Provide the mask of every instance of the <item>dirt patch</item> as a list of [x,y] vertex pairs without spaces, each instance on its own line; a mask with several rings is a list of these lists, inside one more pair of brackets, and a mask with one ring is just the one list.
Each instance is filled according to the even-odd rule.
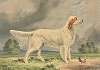
[[60,70],[100,70],[100,58],[95,59],[97,58],[93,59],[87,59],[86,63],[81,63],[77,60],[73,60],[69,63],[67,64],[63,63],[60,68]]

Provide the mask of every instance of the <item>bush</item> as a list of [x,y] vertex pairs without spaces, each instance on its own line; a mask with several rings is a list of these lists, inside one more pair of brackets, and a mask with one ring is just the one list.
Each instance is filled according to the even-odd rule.
[[9,53],[15,54],[19,53],[20,49],[19,45],[17,41],[13,39],[9,39],[5,44],[3,50],[4,52]]
[[99,51],[97,47],[95,46],[94,42],[87,42],[83,44],[81,44],[81,47],[77,50],[81,53],[98,53]]
[[79,49],[78,49],[80,53],[88,53],[88,49],[87,48],[83,43]]

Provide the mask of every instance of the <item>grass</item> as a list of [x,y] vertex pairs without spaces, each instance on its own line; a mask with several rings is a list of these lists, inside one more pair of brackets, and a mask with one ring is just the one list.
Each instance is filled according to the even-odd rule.
[[[34,58],[33,58],[28,62],[31,62],[26,64],[24,63],[14,61],[21,57],[24,55],[12,55],[8,54],[6,55],[0,54],[0,70],[59,70],[60,63],[61,65],[63,62],[60,57],[58,52],[43,52],[42,55],[45,59],[47,61],[43,62],[42,62]],[[82,57],[86,56],[87,58],[91,58],[98,57],[99,59],[100,55],[100,54],[80,54],[76,53],[78,54],[72,54],[72,58],[74,59],[80,57],[81,56]]]
[[29,61],[30,63],[25,64],[25,63],[15,61],[17,60],[17,59],[23,56],[24,55],[16,55],[4,54],[6,55],[0,54],[0,70],[58,70],[60,69],[56,67],[59,65],[60,61],[61,60],[57,58],[59,57],[57,53],[57,56],[55,52],[54,54],[49,52],[49,53],[46,54],[44,51],[42,56],[45,58],[46,61],[44,62],[42,62],[34,58]]
[[[54,65],[53,63],[47,62],[42,62],[38,60],[34,60],[36,59],[30,61],[30,63],[27,63],[27,64],[15,61],[16,59],[17,61],[17,57],[10,57],[12,58],[8,57],[10,58],[0,58],[0,70],[42,70],[44,68],[45,70],[45,68],[49,70],[49,69],[53,68],[51,69],[56,70],[56,66],[55,68],[56,61]],[[57,60],[57,62],[58,62],[58,61]]]
[[75,53],[77,54],[72,54],[72,58],[82,57],[86,56],[88,58],[99,58],[100,57],[100,53],[89,53],[83,54]]

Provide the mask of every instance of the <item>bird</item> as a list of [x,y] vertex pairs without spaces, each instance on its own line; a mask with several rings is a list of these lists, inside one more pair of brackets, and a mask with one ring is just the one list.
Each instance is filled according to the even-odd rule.
[[86,56],[85,58],[79,57],[78,59],[81,64],[84,63],[86,63]]

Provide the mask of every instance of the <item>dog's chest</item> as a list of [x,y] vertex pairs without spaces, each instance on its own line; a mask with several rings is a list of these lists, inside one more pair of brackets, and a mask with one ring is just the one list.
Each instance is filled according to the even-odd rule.
[[65,31],[67,32],[64,32],[62,36],[64,44],[65,43],[69,43],[67,42],[71,43],[73,41],[74,37],[74,32],[70,31]]

